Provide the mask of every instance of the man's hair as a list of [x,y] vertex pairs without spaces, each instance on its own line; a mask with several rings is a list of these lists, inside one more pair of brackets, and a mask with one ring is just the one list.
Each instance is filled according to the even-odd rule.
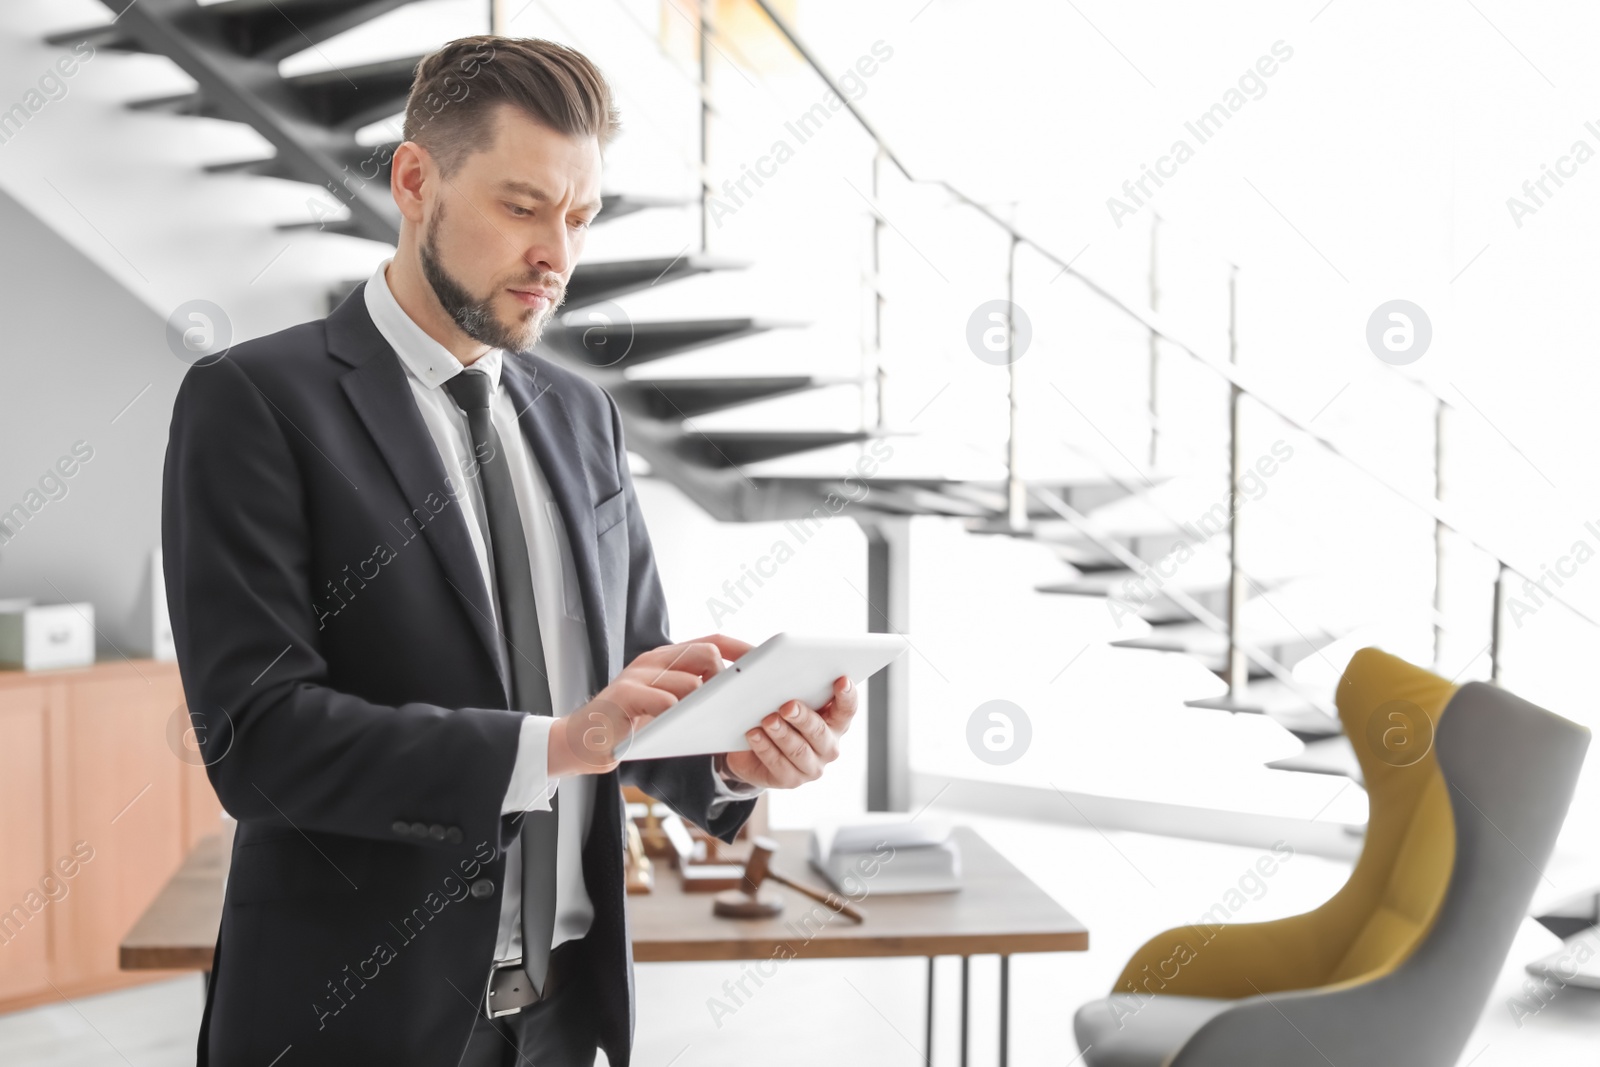
[[507,102],[553,130],[572,137],[595,135],[603,151],[621,127],[608,83],[595,65],[582,53],[550,40],[478,34],[454,40],[419,61],[406,107],[402,139],[419,143],[433,156],[447,178],[455,173],[472,152],[490,147],[497,106]]

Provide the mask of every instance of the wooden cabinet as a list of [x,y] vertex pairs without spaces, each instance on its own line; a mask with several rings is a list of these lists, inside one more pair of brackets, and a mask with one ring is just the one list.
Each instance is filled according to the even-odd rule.
[[21,685],[0,689],[0,810],[7,826],[0,836],[0,1003],[48,987],[49,942],[41,917],[49,902],[40,884],[47,849],[45,748],[46,728],[46,693],[42,686]]
[[118,970],[118,943],[197,839],[220,828],[220,808],[191,744],[185,744],[187,718],[176,664],[129,660],[60,672],[0,672],[0,802],[8,831],[0,837],[0,1011],[163,977],[159,974],[130,975]]

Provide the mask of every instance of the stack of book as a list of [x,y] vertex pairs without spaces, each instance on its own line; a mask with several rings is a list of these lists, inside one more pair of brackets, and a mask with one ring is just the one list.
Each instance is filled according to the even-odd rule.
[[810,863],[841,893],[858,900],[870,895],[945,892],[959,890],[961,879],[960,853],[947,823],[922,819],[913,820],[902,814],[886,813],[859,817],[845,823],[820,824],[812,833]]

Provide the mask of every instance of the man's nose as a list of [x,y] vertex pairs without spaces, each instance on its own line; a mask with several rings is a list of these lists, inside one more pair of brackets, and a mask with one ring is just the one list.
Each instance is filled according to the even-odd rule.
[[559,222],[550,227],[543,228],[534,242],[526,251],[524,258],[531,268],[541,275],[540,285],[559,286],[570,268],[574,258],[569,235],[564,224]]

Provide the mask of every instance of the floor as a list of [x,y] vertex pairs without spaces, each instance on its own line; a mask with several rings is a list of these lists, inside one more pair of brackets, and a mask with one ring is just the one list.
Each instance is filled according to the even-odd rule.
[[[965,817],[1091,929],[1090,952],[1015,958],[1012,965],[1012,1063],[1070,1064],[1076,1050],[1071,1033],[1072,1010],[1106,990],[1127,956],[1151,933],[1202,915],[1233,889],[1247,900],[1235,921],[1257,921],[1306,910],[1332,894],[1347,874],[1340,863],[1297,854],[1266,880],[1253,875],[1258,850],[1141,835]],[[743,965],[719,963],[640,966],[637,973],[639,1004],[636,1062],[643,1067],[734,1067],[780,1035],[785,1048],[802,1050],[808,1063],[844,1060],[906,1066],[922,1063],[926,964],[922,960],[810,961],[788,961],[751,996],[736,1005],[722,987]],[[47,1067],[173,1067],[191,1063],[203,991],[197,976],[0,1016],[0,1063]],[[1555,939],[1530,921],[1521,931],[1496,990],[1461,1060],[1463,1067],[1503,1067],[1591,1062],[1600,1043],[1600,993],[1568,988],[1534,1001],[1523,992],[1521,965],[1560,947]],[[997,1062],[997,962],[977,957],[972,964],[972,1064],[979,1067]],[[959,1020],[959,963],[953,958],[938,963],[934,1065],[955,1064]]]

